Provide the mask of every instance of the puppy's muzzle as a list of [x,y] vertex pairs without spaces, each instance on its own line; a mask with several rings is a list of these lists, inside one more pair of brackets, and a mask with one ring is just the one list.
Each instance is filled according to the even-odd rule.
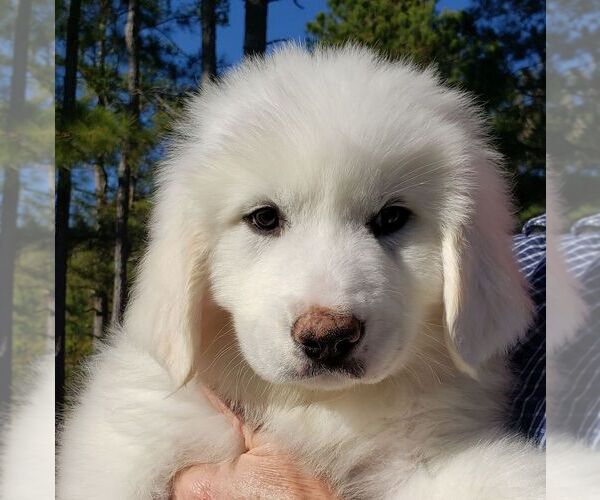
[[292,328],[292,337],[309,359],[327,365],[337,365],[346,360],[360,341],[364,333],[364,323],[352,315],[325,308],[315,307],[298,317]]

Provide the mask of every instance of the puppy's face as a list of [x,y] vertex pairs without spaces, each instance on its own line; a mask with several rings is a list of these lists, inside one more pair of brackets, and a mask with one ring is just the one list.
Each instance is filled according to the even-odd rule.
[[216,301],[232,315],[241,352],[255,371],[266,380],[276,383],[294,383],[326,389],[338,388],[357,383],[374,383],[397,371],[409,357],[413,342],[434,308],[441,302],[442,284],[440,237],[440,212],[447,189],[443,153],[434,143],[381,152],[368,140],[361,144],[341,134],[336,137],[323,132],[326,137],[313,136],[297,150],[284,135],[270,135],[264,146],[246,148],[244,154],[230,154],[217,160],[236,174],[219,181],[220,211],[216,214],[218,238],[210,258],[210,281]]
[[179,125],[176,144],[163,164],[149,247],[125,322],[130,335],[156,356],[179,384],[188,380],[205,360],[212,366],[211,338],[222,337],[210,327],[208,287],[217,303],[231,314],[242,355],[255,372],[272,383],[300,384],[315,388],[339,388],[357,383],[375,383],[401,368],[415,352],[426,327],[444,324],[448,342],[465,363],[475,366],[509,346],[523,332],[530,318],[530,303],[511,252],[511,218],[505,184],[496,167],[497,156],[488,144],[476,109],[464,94],[442,87],[431,72],[380,60],[369,51],[354,48],[318,50],[314,54],[289,46],[262,61],[250,61],[189,103],[185,120]]
[[311,65],[304,70],[279,59],[277,71],[244,75],[206,101],[204,108],[196,111],[206,116],[206,128],[200,132],[204,143],[202,176],[188,179],[186,189],[197,194],[191,203],[205,210],[197,216],[211,221],[208,233],[215,236],[208,261],[210,285],[216,302],[231,314],[241,352],[256,373],[273,383],[294,383],[320,388],[338,388],[357,383],[376,383],[397,370],[408,360],[414,341],[442,300],[442,225],[456,222],[467,212],[457,179],[466,135],[450,112],[448,100],[432,77],[399,67],[396,74],[370,68],[356,74],[327,62],[301,58]]

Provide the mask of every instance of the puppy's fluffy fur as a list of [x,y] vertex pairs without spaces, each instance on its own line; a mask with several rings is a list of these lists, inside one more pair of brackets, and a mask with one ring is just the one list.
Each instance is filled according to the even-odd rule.
[[[433,72],[383,60],[360,48],[307,51],[290,45],[263,60],[249,61],[190,101],[169,156],[161,170],[149,245],[122,328],[109,347],[91,362],[89,382],[67,422],[60,455],[59,495],[62,500],[167,498],[172,474],[191,463],[222,461],[239,455],[244,445],[222,416],[202,397],[200,381],[210,386],[249,422],[259,425],[346,498],[542,498],[544,477],[543,454],[504,431],[504,399],[511,380],[500,354],[526,330],[531,307],[511,251],[512,218],[498,157],[488,143],[478,110],[464,93],[442,86]],[[295,319],[313,305],[351,312],[366,324],[364,337],[353,355],[365,370],[359,379],[335,372],[307,376],[307,361],[289,334]],[[413,212],[404,228],[379,239],[369,230],[369,222],[384,205],[399,204]],[[279,234],[259,234],[244,217],[265,204],[277,205],[284,221]]]
[[9,423],[0,433],[0,500],[21,499],[51,500],[55,498],[55,418],[54,414],[55,398],[54,355],[46,354],[37,363],[33,373],[32,388],[22,397],[14,401]]

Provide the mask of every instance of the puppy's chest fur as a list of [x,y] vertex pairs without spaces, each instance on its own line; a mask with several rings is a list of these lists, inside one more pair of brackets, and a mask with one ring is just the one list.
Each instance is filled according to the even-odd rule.
[[411,381],[396,377],[373,386],[360,386],[342,393],[328,393],[314,394],[281,390],[272,392],[260,403],[250,401],[238,403],[246,419],[270,434],[313,472],[325,478],[345,498],[384,498],[392,488],[401,484],[421,466],[428,467],[441,459],[481,440],[496,438],[502,435],[506,388],[511,379],[501,364],[477,380],[456,372],[442,380],[430,380],[422,386],[416,385]]

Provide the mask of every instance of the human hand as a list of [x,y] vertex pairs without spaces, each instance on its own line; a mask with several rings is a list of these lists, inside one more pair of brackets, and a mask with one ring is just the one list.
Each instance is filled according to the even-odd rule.
[[202,464],[194,465],[177,473],[174,479],[171,500],[254,499],[299,500],[297,499],[333,500],[334,496],[326,484],[304,471],[291,455],[279,447],[263,432],[250,429],[213,394],[207,391],[207,396],[214,406],[230,420],[232,424],[242,435],[245,445],[246,451],[234,460],[215,464]]

